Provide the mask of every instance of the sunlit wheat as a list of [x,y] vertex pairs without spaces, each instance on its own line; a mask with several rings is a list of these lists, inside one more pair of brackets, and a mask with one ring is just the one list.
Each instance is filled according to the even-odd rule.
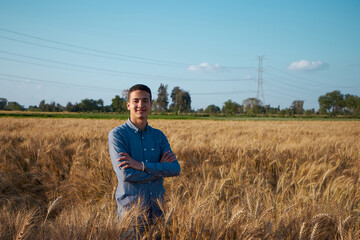
[[[178,159],[182,169],[179,177],[164,179],[165,194],[164,217],[144,229],[144,238],[179,239],[360,239],[360,121],[244,121],[150,120],[149,124],[165,133]],[[136,206],[119,221],[114,196],[117,182],[108,153],[107,132],[126,121],[112,120],[48,119],[30,119],[0,118],[0,239],[131,239],[141,227],[139,220],[147,221],[141,210]]]

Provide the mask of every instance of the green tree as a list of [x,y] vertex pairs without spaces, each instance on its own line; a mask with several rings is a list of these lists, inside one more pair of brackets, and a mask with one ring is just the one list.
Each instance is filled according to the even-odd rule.
[[302,100],[294,100],[291,105],[290,108],[295,114],[303,114],[304,112],[304,107],[303,109],[304,101]]
[[114,111],[112,105],[113,104],[109,105],[105,105],[103,109],[104,112],[113,112]]
[[304,114],[306,114],[304,115],[308,117],[315,114],[315,109],[313,108],[311,109],[309,109],[305,110]]
[[229,99],[229,100],[225,102],[222,108],[222,112],[226,114],[227,115],[234,115],[241,112],[241,107],[238,103],[234,102],[233,101]]
[[44,105],[46,106],[46,111],[49,112],[55,112],[56,110],[56,105],[54,101],[53,101],[49,104]]
[[272,107],[269,105],[265,105],[264,107],[266,114],[277,114],[280,110],[280,106],[276,107]]
[[204,112],[207,113],[213,113],[217,114],[215,113],[220,113],[221,111],[219,107],[213,104],[212,104],[208,106],[207,106]]
[[8,102],[8,103],[5,109],[7,110],[16,111],[14,110],[19,111],[23,111],[26,109],[18,103],[16,102]]
[[72,112],[80,112],[81,111],[81,107],[80,103],[75,103],[72,108]]
[[124,89],[121,94],[123,100],[124,99],[126,103],[129,99],[129,89]]
[[356,117],[360,116],[360,97],[354,95],[346,94],[345,96],[344,105],[349,112],[354,116]]
[[334,92],[327,93],[324,95],[319,97],[318,100],[320,108],[320,112],[323,113],[329,113],[334,116],[341,113],[344,107],[344,98],[343,93],[342,95],[340,91],[332,91]]
[[97,111],[98,109],[97,101],[93,99],[89,99],[88,98],[81,100],[81,101],[79,105],[80,109],[80,111],[84,112],[88,112]]
[[46,111],[46,105],[45,100],[42,100],[39,104],[39,109],[44,112]]
[[102,99],[98,99],[97,101],[96,99],[96,102],[98,110],[102,111],[104,107],[104,101]]
[[126,102],[124,98],[122,98],[118,95],[116,95],[115,98],[112,99],[112,107],[114,110],[115,111],[119,113],[126,112],[127,108],[126,106]]
[[0,110],[4,110],[7,105],[7,99],[5,98],[0,98]]
[[170,106],[170,110],[174,112],[182,113],[191,111],[191,98],[189,92],[183,90],[179,87],[175,87],[172,91],[171,95],[172,103]]
[[204,109],[202,108],[200,108],[196,110],[196,113],[203,113],[204,111]]
[[160,112],[166,112],[168,109],[168,100],[167,85],[160,84],[159,88],[158,89],[158,95],[156,100],[154,104],[154,110]]
[[39,106],[34,105],[30,105],[28,109],[28,111],[37,112],[39,112],[41,110],[37,107]]
[[67,110],[65,111],[72,112],[74,111],[74,105],[70,102],[68,102],[65,108]]
[[60,112],[64,111],[64,108],[61,104],[57,103],[55,109],[56,112]]
[[176,98],[177,96],[181,91],[180,87],[176,86],[177,87],[174,87],[172,91],[170,96],[171,96],[173,106],[174,105],[176,105]]
[[179,110],[181,111],[179,112],[191,112],[191,98],[189,92],[185,91],[182,91],[180,96],[178,96],[177,101],[180,102],[180,106],[181,106]]
[[246,113],[249,114],[256,114],[263,113],[265,112],[265,108],[262,105],[261,101],[259,99],[255,98],[248,98],[243,101],[243,105]]

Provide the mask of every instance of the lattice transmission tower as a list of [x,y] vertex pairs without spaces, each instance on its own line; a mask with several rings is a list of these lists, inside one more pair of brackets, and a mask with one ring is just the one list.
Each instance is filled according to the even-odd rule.
[[263,73],[262,63],[264,56],[258,56],[258,69],[257,86],[257,93],[256,98],[260,100],[263,105],[264,103],[264,99],[263,88],[262,84],[263,85],[262,73]]

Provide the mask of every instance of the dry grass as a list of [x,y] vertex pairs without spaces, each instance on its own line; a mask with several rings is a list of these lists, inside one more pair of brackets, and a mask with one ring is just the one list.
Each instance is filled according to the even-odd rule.
[[[165,217],[154,225],[145,230],[145,238],[150,239],[157,237],[164,239],[360,239],[360,233],[360,140],[360,122],[290,122],[270,121],[258,122],[252,121],[236,122],[152,120],[151,125],[164,131],[183,169],[180,177],[165,179],[166,196]],[[137,209],[131,212],[119,222],[115,213],[116,205],[113,195],[115,190],[116,180],[109,158],[107,140],[107,132],[124,121],[110,120],[29,119],[0,118],[0,239],[120,239],[132,239],[128,229],[136,225]]]

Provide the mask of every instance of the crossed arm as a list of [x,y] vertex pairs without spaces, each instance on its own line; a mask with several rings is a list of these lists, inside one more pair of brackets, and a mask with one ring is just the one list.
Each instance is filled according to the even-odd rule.
[[[175,176],[179,175],[181,170],[178,162],[175,155],[171,150],[166,140],[164,147],[167,151],[165,151],[161,158],[159,162],[142,162],[132,158],[133,156],[130,155],[122,136],[116,132],[110,132],[108,137],[109,139],[109,145],[110,155],[112,160],[113,166],[118,178],[124,179],[124,181],[135,182],[146,182],[154,180],[160,177],[168,177]],[[143,163],[144,165],[144,172],[143,169]]]
[[[145,163],[142,163],[133,159],[129,154],[124,152],[120,152],[119,155],[123,155],[116,160],[119,162],[121,162],[117,165],[121,168],[120,169],[124,170],[128,168],[132,168],[141,171],[143,171],[143,164]],[[170,163],[175,161],[177,159],[176,158],[175,154],[169,151],[166,151],[162,156],[160,160],[160,163],[164,163],[166,162]],[[145,170],[146,170],[145,166],[144,169]]]

